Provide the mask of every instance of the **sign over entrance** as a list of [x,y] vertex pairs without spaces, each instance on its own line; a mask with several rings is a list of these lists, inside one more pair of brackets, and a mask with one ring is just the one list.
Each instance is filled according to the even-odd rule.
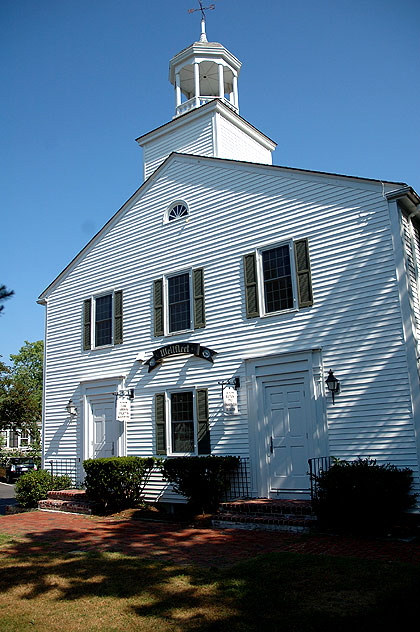
[[167,345],[154,350],[151,358],[144,363],[149,366],[147,367],[149,372],[158,366],[166,358],[179,355],[193,355],[213,363],[213,357],[217,352],[214,351],[197,343],[180,342]]

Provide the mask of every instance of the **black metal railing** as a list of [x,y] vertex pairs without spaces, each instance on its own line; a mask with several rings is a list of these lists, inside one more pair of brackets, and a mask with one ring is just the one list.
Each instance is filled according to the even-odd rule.
[[250,479],[249,462],[249,458],[240,458],[237,469],[229,475],[229,485],[225,493],[223,494],[222,501],[225,502],[240,498],[248,498],[249,496]]
[[47,467],[47,463],[52,476],[59,476],[66,475],[70,477],[74,486],[80,484],[80,466],[81,458],[64,458],[62,459],[52,459],[45,462]]
[[316,458],[308,459],[310,481],[311,487],[311,500],[314,501],[317,497],[318,489],[318,485],[317,478],[323,471],[327,471],[330,467],[332,462],[332,457],[318,457]]

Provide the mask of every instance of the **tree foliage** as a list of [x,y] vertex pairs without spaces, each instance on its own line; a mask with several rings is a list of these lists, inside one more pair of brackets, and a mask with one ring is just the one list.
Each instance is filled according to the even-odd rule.
[[10,356],[12,366],[6,366],[0,359],[0,430],[12,428],[28,431],[33,436],[37,436],[36,427],[41,422],[42,410],[43,366],[43,341],[30,342],[26,341],[18,353]]
[[0,314],[3,310],[5,305],[1,305],[1,303],[11,297],[14,293],[15,292],[7,290],[6,285],[0,285]]

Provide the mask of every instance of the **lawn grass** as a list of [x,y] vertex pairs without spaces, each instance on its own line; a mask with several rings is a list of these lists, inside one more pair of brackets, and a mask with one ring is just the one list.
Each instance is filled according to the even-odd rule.
[[229,567],[218,568],[182,567],[115,553],[25,554],[8,553],[6,545],[0,558],[0,628],[1,632],[91,631],[104,632],[134,630],[142,632],[188,632],[192,631],[269,632],[363,632],[408,630],[415,619],[420,585],[420,568],[398,563],[285,553],[263,555]]

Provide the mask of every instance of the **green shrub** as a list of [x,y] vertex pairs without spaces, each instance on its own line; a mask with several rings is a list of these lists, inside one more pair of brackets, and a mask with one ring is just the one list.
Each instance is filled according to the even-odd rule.
[[230,488],[231,475],[237,470],[239,463],[239,457],[231,456],[203,456],[201,457],[171,457],[162,462],[162,472],[165,479],[172,483],[175,492],[180,494],[188,499],[188,503],[193,510],[205,512],[216,510],[224,493]]
[[102,458],[85,460],[83,464],[86,474],[85,480],[86,492],[89,498],[108,510],[120,510],[125,508],[134,507],[141,502],[145,486],[153,469],[157,464],[159,460],[152,457],[146,458],[135,456],[119,457]]
[[53,476],[46,470],[33,470],[21,476],[17,481],[15,488],[17,501],[20,506],[24,508],[30,508],[37,507],[38,501],[47,498],[47,491],[67,489],[72,487],[72,482],[70,477],[66,475],[60,476]]
[[316,496],[314,504],[321,526],[341,531],[360,533],[382,533],[389,529],[402,513],[414,505],[416,500],[416,495],[410,493],[413,479],[412,471],[408,468],[400,469],[390,463],[378,465],[374,459],[358,459],[354,461],[336,460],[330,468],[314,478],[317,488]]

